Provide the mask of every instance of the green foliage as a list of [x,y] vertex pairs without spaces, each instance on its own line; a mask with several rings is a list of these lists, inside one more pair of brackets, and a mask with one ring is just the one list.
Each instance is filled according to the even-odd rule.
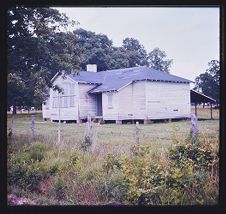
[[[216,204],[218,200],[219,189],[218,170],[217,162],[219,158],[218,149],[218,136],[213,132],[203,135],[201,128],[198,137],[197,144],[190,144],[189,139],[185,139],[182,129],[178,126],[169,129],[173,134],[167,143],[163,145],[160,141],[153,142],[149,139],[146,144],[128,146],[131,141],[125,141],[126,149],[119,144],[120,153],[116,150],[112,149],[113,145],[109,140],[109,134],[106,134],[106,148],[101,143],[99,149],[92,152],[84,152],[79,149],[79,140],[75,141],[74,136],[71,141],[58,146],[54,145],[49,138],[41,138],[45,143],[36,142],[34,143],[26,143],[30,140],[18,130],[20,134],[8,141],[8,190],[15,193],[21,197],[29,197],[38,199],[43,205],[64,204],[78,205],[85,204],[94,205],[106,204],[112,202],[119,202],[130,205],[205,205]],[[111,125],[106,125],[107,133],[111,133],[108,129],[116,133],[115,129],[110,129]],[[166,124],[163,124],[163,130],[166,130]],[[214,120],[207,123],[215,124]],[[71,128],[74,134],[74,124]],[[126,132],[127,134],[129,126],[126,126]],[[70,124],[64,128],[68,130]],[[122,126],[118,130],[122,133]],[[79,136],[82,138],[84,132]],[[184,122],[176,124],[186,124]],[[105,128],[97,126],[101,129]],[[152,125],[152,130],[155,130]]]
[[149,67],[153,68],[153,69],[162,71],[168,73],[169,73],[171,65],[173,61],[172,59],[166,59],[166,53],[158,48],[154,48],[149,54],[148,57]]
[[104,171],[105,169],[107,173],[108,173],[116,168],[118,168],[118,170],[121,166],[119,159],[117,159],[114,155],[110,154],[108,154],[104,161],[103,165]]
[[81,53],[80,55],[81,59],[81,63],[80,65],[83,70],[86,70],[86,65],[89,64],[97,64],[98,71],[102,71],[110,68],[109,65],[110,55],[112,48],[112,42],[106,35],[102,34],[97,34],[93,32],[84,30],[80,28],[74,31],[73,30],[73,35],[77,38],[77,42],[76,43],[81,49]]
[[123,40],[123,44],[122,47],[125,48],[127,55],[127,56],[129,63],[129,67],[133,67],[138,66],[148,65],[147,57],[147,53],[145,49],[144,50],[144,46],[140,44],[138,40],[133,38],[126,38]]
[[31,190],[36,190],[40,182],[46,177],[48,172],[47,171],[44,166],[40,166],[37,162],[31,161],[30,162],[30,163],[23,161],[25,162],[21,161],[24,159],[20,159],[16,160],[12,159],[9,162],[8,177],[8,181],[10,185],[15,185],[26,190],[26,189]]
[[[131,147],[131,156],[122,156],[117,159],[114,155],[108,154],[104,162],[103,168],[112,179],[120,173],[120,179],[112,180],[107,181],[106,191],[110,189],[113,191],[114,188],[123,189],[124,197],[117,197],[117,200],[123,203],[142,205],[161,205],[170,204],[174,205],[181,204],[203,204],[207,203],[206,190],[206,185],[209,178],[213,163],[218,157],[208,145],[202,144],[188,144],[176,143],[170,147],[165,155],[161,154],[158,152],[153,153],[150,146],[135,146]],[[109,195],[111,201],[113,196]]]
[[81,144],[81,149],[85,151],[88,151],[92,144],[92,141],[89,136],[85,136],[84,139]]
[[108,200],[109,201],[124,201],[126,198],[126,194],[128,190],[128,188],[126,184],[124,184],[123,177],[123,175],[121,171],[116,169],[113,170],[115,170],[113,174],[108,174],[108,176],[102,176],[101,180],[100,178],[99,189],[99,193],[100,197]]
[[110,55],[109,68],[112,69],[117,69],[126,68],[130,67],[130,61],[128,57],[128,54],[126,49],[122,47],[113,47]]
[[199,91],[212,98],[216,100],[217,104],[219,104],[219,98],[220,80],[220,64],[218,60],[211,60],[208,64],[209,67],[207,68],[205,73],[200,74],[195,80],[195,85],[194,89]]
[[44,165],[40,164],[44,158],[48,147],[45,145],[37,142],[31,145],[24,145],[23,148],[17,155],[11,154],[8,164],[8,180],[9,184],[16,185],[22,188],[28,189],[31,190],[35,190],[38,186],[41,180],[45,178],[48,174],[48,170]]
[[48,149],[48,145],[41,143],[35,142],[37,143],[33,143],[31,146],[27,147],[25,145],[24,150],[24,152],[28,154],[29,157],[27,157],[31,160],[36,161],[42,161],[40,160],[44,159],[45,154]]
[[62,177],[58,176],[56,177],[55,178],[53,184],[53,190],[55,194],[57,199],[59,200],[64,198],[66,194],[66,187],[65,182]]
[[8,106],[31,106],[40,107],[42,102],[46,97],[45,95],[48,90],[47,86],[51,86],[50,80],[58,71],[65,70],[77,71],[79,61],[78,54],[79,50],[76,44],[75,39],[72,35],[72,33],[60,33],[60,30],[74,24],[64,15],[57,10],[48,8],[36,8],[20,6],[9,8],[8,13],[8,27],[7,31],[8,57]]
[[198,170],[199,169],[208,170],[211,166],[214,159],[217,158],[211,149],[205,146],[203,146],[199,144],[180,144],[175,146],[174,146],[169,149],[169,159],[172,160],[176,167],[177,166],[182,167],[188,163],[190,163],[194,168]]
[[142,156],[149,155],[151,153],[150,146],[148,145],[139,145],[141,146],[137,145],[131,146],[131,150],[130,148],[132,154],[135,156],[140,157],[144,157]]

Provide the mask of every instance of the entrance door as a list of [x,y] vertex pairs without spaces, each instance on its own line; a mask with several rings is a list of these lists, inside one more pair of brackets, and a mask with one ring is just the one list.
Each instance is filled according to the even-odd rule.
[[97,116],[102,116],[103,115],[102,110],[102,94],[98,94],[96,95],[97,103]]

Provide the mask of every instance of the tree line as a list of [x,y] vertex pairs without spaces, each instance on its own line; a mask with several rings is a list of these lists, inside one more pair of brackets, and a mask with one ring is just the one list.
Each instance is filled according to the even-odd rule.
[[[97,64],[98,71],[102,71],[112,69],[125,68],[145,65],[157,70],[169,73],[173,60],[167,58],[165,51],[155,48],[148,53],[144,47],[137,39],[131,38],[124,38],[121,48],[113,46],[113,42],[105,34],[99,34],[79,28],[73,31],[68,31],[68,27],[74,26],[78,23],[69,19],[66,15],[59,12],[58,10],[49,8],[28,8],[21,6],[8,9],[7,43],[8,59],[8,106],[29,106],[39,107],[48,94],[48,88],[53,86],[50,80],[58,71],[64,70],[67,72],[77,73],[81,70],[86,70],[86,64]],[[210,75],[215,75],[216,66],[213,62],[207,73],[197,79],[198,89],[202,88],[206,83],[202,78],[211,79]],[[217,76],[213,81],[218,81]],[[208,89],[206,93],[208,96]]]

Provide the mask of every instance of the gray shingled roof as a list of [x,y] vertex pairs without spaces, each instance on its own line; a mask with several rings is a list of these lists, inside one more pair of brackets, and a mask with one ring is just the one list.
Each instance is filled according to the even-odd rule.
[[144,66],[140,66],[142,67],[135,67],[123,69],[107,70],[108,71],[96,72],[97,73],[92,72],[82,71],[78,75],[74,75],[70,74],[69,77],[77,82],[83,83],[87,83],[96,84],[96,87],[95,87],[88,92],[90,93],[97,93],[111,91],[116,91],[125,86],[133,82],[138,81],[144,80],[155,81],[171,82],[182,83],[188,83],[192,82],[192,81],[173,75],[160,71],[155,70],[151,68]]

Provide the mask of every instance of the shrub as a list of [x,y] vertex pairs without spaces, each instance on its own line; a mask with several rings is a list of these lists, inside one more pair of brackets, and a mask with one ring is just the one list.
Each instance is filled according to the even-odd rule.
[[37,189],[38,186],[41,180],[47,176],[48,176],[48,171],[45,166],[41,163],[44,158],[45,154],[47,150],[47,146],[39,143],[33,143],[35,144],[25,145],[23,146],[22,150],[15,154],[11,154],[9,158],[8,165],[8,181],[10,185],[15,185],[23,189],[33,190]]
[[132,154],[133,155],[137,157],[142,157],[150,154],[151,152],[150,145],[133,145],[135,146],[131,146],[130,150]]
[[105,171],[106,169],[107,174],[108,173],[115,169],[116,168],[118,168],[118,170],[121,166],[119,159],[118,159],[112,154],[108,154],[106,157],[106,158],[103,163],[103,167]]
[[[105,192],[109,200],[115,200],[124,203],[140,205],[161,205],[170,204],[174,205],[183,204],[206,204],[212,197],[212,201],[217,201],[217,191],[213,191],[209,186],[210,170],[214,160],[218,158],[208,145],[204,144],[189,144],[177,143],[167,149],[165,156],[156,151],[153,153],[150,146],[131,146],[131,154],[129,157],[122,155],[118,158],[111,154],[107,155],[102,167],[110,178],[105,181]],[[210,197],[205,197],[209,193]],[[208,193],[206,189],[210,189]],[[119,194],[116,193],[117,190]]]
[[25,146],[24,152],[28,152],[29,156],[30,159],[36,161],[42,161],[40,160],[44,159],[45,154],[48,149],[48,146],[46,144],[35,142],[37,143],[32,143],[27,149]]
[[81,149],[85,151],[89,151],[88,150],[91,146],[92,145],[92,141],[89,136],[85,136],[85,137],[82,143],[81,144]]
[[169,158],[171,161],[172,167],[176,166],[182,168],[190,163],[194,168],[196,170],[204,169],[205,170],[210,169],[212,165],[213,161],[213,160],[217,158],[216,156],[211,149],[207,147],[203,144],[185,144],[179,143],[175,145],[171,147],[170,147],[168,152],[169,154]]
[[103,175],[100,180],[99,187],[99,197],[103,199],[103,200],[112,201],[116,201],[121,202],[125,200],[126,198],[126,194],[128,190],[126,183],[125,185],[123,179],[123,175],[121,171],[117,170],[117,172],[115,172],[112,174],[108,176],[105,176]]
[[66,188],[65,181],[63,181],[63,179],[61,177],[57,176],[54,181],[53,185],[53,189],[57,199],[59,199],[59,200],[65,197]]
[[144,157],[143,158],[139,157],[132,157],[134,158],[125,160],[123,165],[124,183],[128,187],[128,191],[126,194],[126,201],[133,204],[140,205],[161,204],[160,197],[160,189],[164,182],[164,172],[162,166],[156,163],[153,163],[150,158]]
[[36,190],[41,180],[43,180],[48,174],[46,170],[43,166],[40,166],[38,162],[28,162],[30,163],[22,162],[15,162],[14,160],[10,160],[9,162],[8,173],[8,181],[9,185],[15,185],[21,188],[26,190],[27,189],[33,191],[31,190]]

